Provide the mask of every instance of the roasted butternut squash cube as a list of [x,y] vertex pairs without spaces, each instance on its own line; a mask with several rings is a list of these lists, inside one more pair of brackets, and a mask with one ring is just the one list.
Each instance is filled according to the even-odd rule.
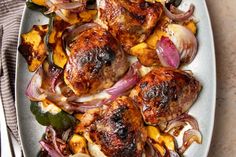
[[146,66],[160,65],[160,62],[157,54],[155,50],[150,48],[148,44],[143,42],[144,43],[141,43],[131,48],[130,51],[131,55],[133,55],[137,57],[141,64],[145,65]]
[[63,68],[67,61],[67,56],[63,48],[62,43],[62,34],[65,29],[69,26],[70,26],[70,24],[60,19],[56,18],[55,17],[54,24],[54,25],[51,33],[49,37],[49,42],[53,50],[53,60],[56,65],[62,68]]
[[158,150],[158,152],[162,155],[160,156],[164,157],[166,153],[166,149],[160,144],[156,143],[152,145]]
[[150,35],[148,39],[147,38],[146,42],[150,48],[155,49],[156,49],[156,44],[157,46],[158,40],[159,42],[162,36],[166,36],[166,32],[165,31],[160,29],[156,29],[154,33]]
[[187,27],[191,32],[192,30],[192,34],[193,32],[196,36],[197,30],[197,25],[195,21],[193,20],[191,20],[186,22],[185,21],[184,26]]
[[147,129],[147,133],[149,138],[150,138],[156,142],[154,145],[159,151],[163,153],[164,152],[162,148],[163,148],[165,147],[161,146],[162,144],[166,145],[164,146],[170,150],[175,151],[175,141],[174,137],[166,133],[161,133],[160,130],[156,127],[152,126],[148,126]]
[[31,0],[32,2],[38,5],[42,6],[46,6],[46,0]]
[[79,16],[82,20],[84,22],[90,22],[92,19],[93,21],[93,19],[96,15],[97,14],[97,10],[87,10],[85,11],[80,13]]
[[77,134],[74,134],[69,141],[69,146],[72,152],[76,154],[77,153],[83,153],[88,154],[86,139],[84,137]]
[[46,34],[48,29],[47,25],[34,25],[32,29],[27,33],[21,35],[22,42],[21,43],[18,49],[19,51],[23,56],[26,60],[28,64],[28,68],[30,72],[34,72],[43,62],[47,55],[47,53],[45,49],[44,40],[44,38]]

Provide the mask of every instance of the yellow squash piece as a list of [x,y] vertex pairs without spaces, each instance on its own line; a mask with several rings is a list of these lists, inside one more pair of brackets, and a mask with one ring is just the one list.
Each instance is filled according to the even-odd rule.
[[160,144],[156,143],[152,145],[158,150],[162,157],[163,156],[164,157],[166,153],[166,149]]
[[32,2],[38,5],[42,6],[46,6],[46,0],[31,0]]
[[156,50],[150,48],[148,44],[143,42],[135,46],[130,49],[130,54],[136,56],[142,65],[146,66],[160,65],[160,62],[156,52]]
[[86,140],[84,137],[77,134],[74,134],[69,141],[69,146],[72,152],[76,154],[77,153],[82,153],[89,154],[87,149],[87,145]]
[[79,16],[82,20],[84,22],[89,22],[96,16],[97,12],[97,10],[86,10],[88,11],[81,12],[79,15]]
[[53,28],[51,33],[49,37],[49,42],[53,50],[53,60],[56,65],[62,68],[63,68],[67,61],[67,56],[62,46],[62,34],[65,29],[69,26],[70,26],[70,24],[58,18],[55,18]]
[[[85,22],[89,22],[94,19],[97,13],[97,11],[95,10],[87,10],[80,13],[78,13],[72,12],[68,10],[63,10],[63,9],[61,10],[63,14],[66,18],[67,20],[65,21],[72,25],[77,24],[75,23]],[[60,19],[59,17],[56,18]]]
[[155,49],[156,49],[157,42],[160,41],[160,40],[162,36],[166,36],[166,32],[165,31],[160,29],[156,29],[154,33],[150,35],[148,39],[147,38],[146,42],[150,48]]
[[162,145],[164,144],[166,148],[168,148],[170,150],[175,151],[175,141],[174,137],[173,137],[170,135],[165,133],[161,133],[159,129],[157,127],[151,126],[147,126],[147,131],[149,139],[150,138],[156,142],[154,145],[159,151],[161,154],[165,153],[165,149]]
[[48,29],[47,25],[37,25],[39,26],[34,25],[30,32],[21,35],[21,37],[22,41],[19,47],[19,52],[23,55],[26,60],[28,64],[28,68],[30,72],[34,72],[43,62],[47,55],[45,48],[44,41],[44,37],[46,34]]
[[162,36],[167,36],[166,29],[169,23],[170,25],[171,21],[167,16],[163,15],[162,16],[155,29],[153,33],[153,34],[150,35],[146,41],[146,42],[150,48],[155,49],[156,49],[157,42],[161,39]]
[[82,117],[84,114],[79,113],[74,115],[77,120],[81,121]]
[[184,26],[188,28],[190,30],[196,35],[197,31],[197,25],[195,21],[191,20],[189,21],[184,23]]
[[135,54],[134,55],[140,50],[143,49],[148,48],[148,44],[143,42],[141,43],[137,45],[136,45],[130,49],[131,54]]
[[61,113],[61,109],[53,103],[50,101],[46,99],[41,102],[39,102],[39,104],[41,108],[42,112],[49,112],[54,115],[59,113],[60,111]]

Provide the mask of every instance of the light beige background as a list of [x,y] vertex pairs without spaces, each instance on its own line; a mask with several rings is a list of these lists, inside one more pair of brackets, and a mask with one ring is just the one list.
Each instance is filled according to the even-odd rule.
[[216,51],[217,71],[217,99],[215,120],[215,124],[213,138],[210,150],[209,157],[236,157],[236,0],[206,0],[211,18],[214,35]]

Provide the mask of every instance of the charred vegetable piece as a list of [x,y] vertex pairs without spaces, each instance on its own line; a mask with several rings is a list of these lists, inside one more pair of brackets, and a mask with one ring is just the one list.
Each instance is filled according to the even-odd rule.
[[51,24],[53,25],[50,33],[49,34],[48,38],[45,38],[45,44],[49,45],[48,46],[49,51],[51,56],[50,60],[56,65],[62,69],[67,61],[67,57],[64,50],[62,46],[62,41],[61,37],[63,32],[70,24],[69,24],[66,22],[57,18],[54,18],[53,22]]
[[31,111],[35,116],[36,120],[42,125],[47,126],[52,125],[55,129],[60,130],[65,130],[75,125],[76,121],[74,117],[70,115],[63,111],[54,104],[47,100],[42,101],[44,102],[31,102],[31,106],[30,107]]
[[27,8],[31,9],[32,10],[41,12],[43,15],[49,17],[53,15],[54,14],[45,14],[45,13],[48,9],[45,5],[43,1],[45,0],[33,0],[31,1],[27,1],[26,4]]
[[33,1],[33,3],[38,5],[41,6],[46,6],[46,0],[31,0],[32,3]]
[[136,56],[141,64],[145,66],[161,65],[160,64],[160,62],[158,57],[154,49],[150,48],[148,44],[144,42],[141,43],[137,45],[136,45],[130,49],[130,54]]
[[154,141],[155,141],[153,145],[161,154],[163,156],[164,156],[166,152],[165,148],[168,148],[168,150],[175,151],[175,141],[174,137],[173,137],[170,135],[166,133],[161,133],[159,129],[157,127],[151,126],[147,126],[147,131],[148,137],[152,139]]
[[88,154],[86,139],[84,137],[77,134],[74,134],[69,141],[69,146],[73,153],[77,154],[78,153],[83,153]]
[[162,36],[167,36],[166,29],[166,28],[171,22],[171,21],[167,16],[163,15],[157,25],[153,33],[147,38],[145,42],[147,43],[150,48],[155,49],[157,44],[160,40]]
[[18,49],[19,49],[19,51],[23,56],[26,60],[28,64],[28,68],[30,72],[32,72],[36,70],[42,63],[45,59],[47,55],[45,48],[44,41],[44,37],[46,34],[48,30],[48,29],[47,25],[37,25],[39,26],[34,25],[32,29],[27,33],[21,35],[22,42],[21,43]]
[[195,21],[193,20],[191,20],[184,23],[185,28],[186,26],[195,36],[197,32],[197,25]]

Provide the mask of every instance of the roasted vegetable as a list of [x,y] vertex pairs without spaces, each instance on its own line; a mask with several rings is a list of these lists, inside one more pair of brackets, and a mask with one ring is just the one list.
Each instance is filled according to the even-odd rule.
[[45,14],[45,13],[48,9],[43,1],[45,0],[33,0],[31,1],[27,1],[26,4],[27,8],[28,8],[32,10],[41,12],[43,15],[49,17],[54,16],[54,14]]
[[166,36],[166,28],[168,25],[169,23],[170,25],[171,21],[167,16],[163,15],[157,25],[154,31],[148,38],[145,42],[147,43],[150,48],[155,49],[156,49],[157,42],[160,40],[162,36]]
[[94,19],[96,14],[97,14],[97,11],[95,10],[88,10],[80,12],[81,13],[72,12],[68,10],[61,10],[61,12],[62,16],[57,16],[58,19],[68,23],[71,25],[72,25],[83,22],[89,22]]
[[32,3],[33,1],[33,3],[38,5],[41,6],[46,6],[46,0],[31,0]]
[[18,49],[19,49],[19,51],[23,56],[26,60],[28,64],[28,68],[30,72],[32,72],[36,70],[42,63],[46,57],[47,55],[45,48],[44,41],[44,37],[46,34],[48,30],[48,29],[47,25],[34,25],[32,29],[27,33],[21,35],[22,42],[21,43]]
[[67,57],[64,50],[62,46],[62,41],[61,37],[63,32],[70,24],[61,20],[57,18],[54,18],[53,22],[53,26],[50,33],[49,37],[46,41],[45,39],[45,44],[48,44],[48,47],[50,47],[51,54],[52,52],[52,57],[53,63],[59,67],[63,68],[65,64],[67,61]]
[[192,30],[190,31],[196,35],[197,31],[197,25],[195,21],[194,20],[190,20],[190,21],[185,22],[183,25],[189,29],[190,30]]
[[31,111],[35,116],[36,120],[42,125],[47,126],[52,125],[55,129],[60,130],[65,130],[75,125],[76,121],[74,117],[63,111],[58,107],[54,104],[47,100],[45,100],[41,102],[31,102],[31,106],[30,107]]
[[150,48],[147,43],[143,43],[145,42],[141,43],[135,46],[130,49],[130,53],[135,56],[137,56],[137,57],[141,64],[144,64],[142,65],[146,66],[160,65],[160,63],[159,59],[155,50]]
[[73,134],[69,141],[69,146],[72,152],[76,154],[77,153],[83,153],[88,154],[86,139],[84,137],[77,134]]
[[167,25],[171,22],[169,18],[163,15],[157,25],[153,32],[145,41],[141,43],[136,45],[130,49],[132,55],[137,56],[137,57],[142,64],[146,66],[153,66],[153,65],[157,66],[161,65],[157,54],[155,49],[157,44],[160,40],[162,36],[166,36],[166,31],[165,29]]
[[174,137],[173,137],[170,135],[166,133],[161,133],[159,129],[157,127],[151,126],[147,126],[147,129],[148,137],[154,141],[153,146],[157,148],[156,149],[160,152],[162,156],[164,156],[166,151],[165,148],[169,149],[167,150],[175,151],[175,141]]

